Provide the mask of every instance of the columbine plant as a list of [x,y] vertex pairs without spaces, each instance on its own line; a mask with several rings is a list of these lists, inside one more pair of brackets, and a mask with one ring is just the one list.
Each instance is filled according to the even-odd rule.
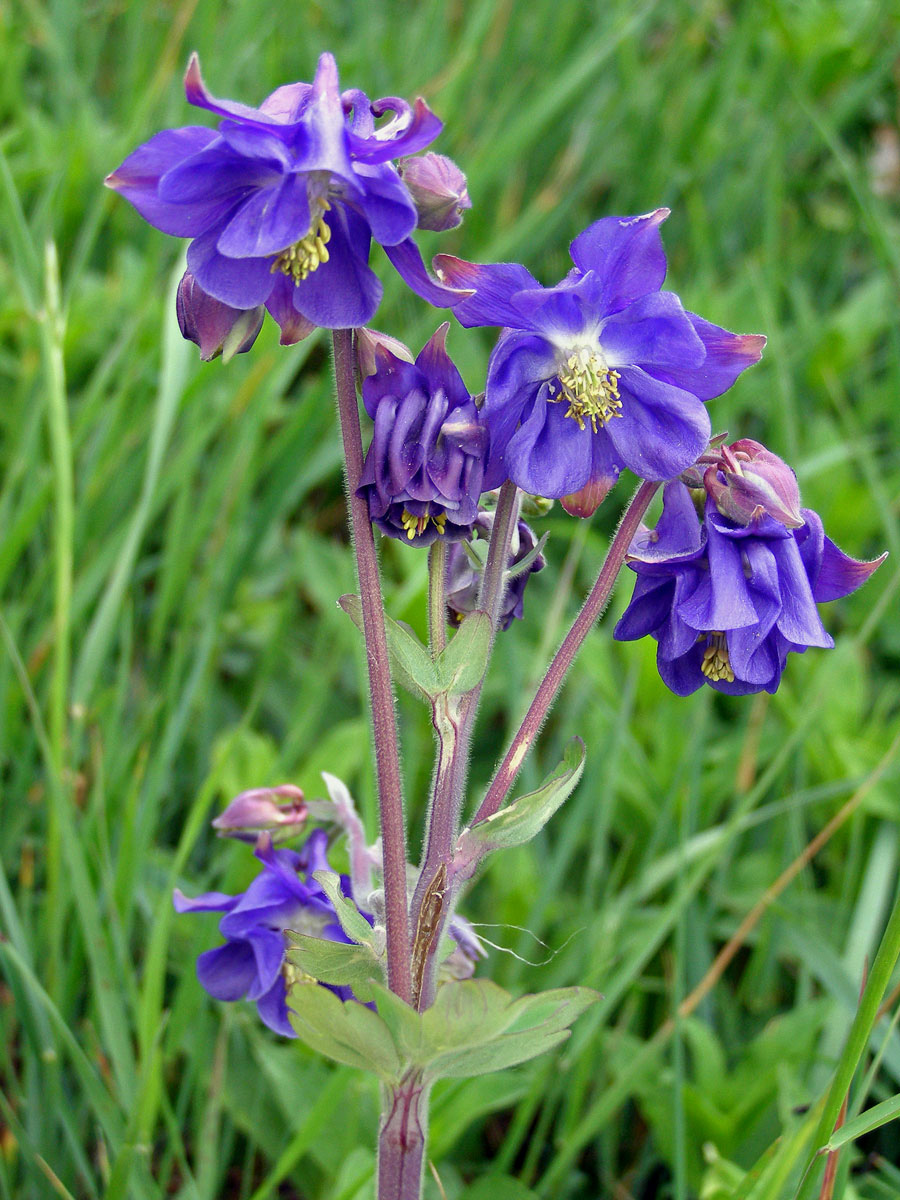
[[[414,157],[437,137],[442,125],[424,104],[340,90],[334,58],[323,53],[313,82],[281,86],[256,108],[210,95],[193,56],[185,78],[188,101],[219,118],[217,125],[161,131],[107,178],[154,227],[191,241],[176,303],[181,330],[207,360],[249,351],[268,311],[290,345],[320,326],[333,329],[337,398],[360,594],[340,599],[366,640],[381,838],[370,847],[346,787],[327,775],[328,800],[308,800],[292,785],[242,792],[213,823],[221,834],[253,842],[262,870],[243,893],[174,897],[178,912],[219,912],[222,943],[199,956],[199,982],[217,1000],[253,1000],[265,1025],[340,1062],[375,1072],[383,1084],[377,1188],[380,1200],[415,1200],[421,1193],[430,1088],[436,1079],[498,1071],[556,1046],[596,994],[579,986],[516,999],[473,972],[484,950],[456,909],[462,888],[490,852],[533,838],[578,784],[586,752],[577,737],[540,789],[509,802],[510,788],[572,663],[627,561],[636,576],[634,596],[614,632],[621,641],[653,635],[663,682],[681,696],[704,685],[734,695],[777,689],[790,652],[833,645],[815,607],[858,588],[880,563],[851,560],[825,536],[819,516],[801,505],[791,468],[756,441],[711,438],[710,402],[761,357],[764,337],[730,333],[685,309],[675,292],[661,290],[667,269],[659,228],[669,210],[595,220],[570,246],[574,267],[556,287],[545,288],[519,263],[476,264],[441,254],[427,271],[412,232],[453,228],[470,202],[463,172],[439,153]],[[544,567],[543,544],[519,513],[540,516],[555,497],[573,514],[590,517],[626,468],[640,479],[592,589],[550,664],[483,797],[467,805],[466,783],[473,726],[494,640],[522,615],[527,578]],[[501,326],[482,396],[472,397],[446,351],[447,324],[442,325],[415,359],[399,338],[364,328],[377,311],[382,287],[368,263],[374,239],[418,297],[452,309],[461,326]],[[438,740],[433,778],[420,862],[409,865],[393,690],[394,680],[428,704]],[[384,612],[372,524],[414,552],[428,545],[428,646]],[[336,835],[346,837],[351,874],[339,877],[330,867],[327,849]],[[654,530],[640,522],[663,483],[663,510]],[[371,427],[364,453],[356,380]]]

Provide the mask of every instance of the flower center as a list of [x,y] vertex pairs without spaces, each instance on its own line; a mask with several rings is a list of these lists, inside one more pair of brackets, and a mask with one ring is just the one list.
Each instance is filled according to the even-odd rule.
[[725,633],[720,631],[711,631],[706,634],[701,634],[698,640],[707,639],[708,645],[704,651],[701,666],[702,673],[712,681],[721,681],[734,682],[735,676],[730,662]]
[[567,356],[558,373],[561,394],[550,397],[557,402],[565,400],[568,404],[565,416],[574,419],[582,430],[588,420],[594,433],[613,418],[621,416],[622,402],[618,391],[619,372],[609,369],[603,357],[599,352],[588,347],[581,347]]
[[271,273],[280,272],[292,278],[295,285],[304,280],[322,264],[329,262],[329,254],[327,244],[331,237],[331,231],[324,219],[324,214],[332,207],[325,197],[317,197],[312,206],[310,229],[305,236],[276,256],[271,267]]
[[416,516],[410,513],[404,508],[401,515],[400,522],[406,533],[408,540],[412,541],[417,535],[421,536],[428,527],[429,522],[433,522],[437,529],[438,535],[443,535],[445,530],[446,514],[442,514],[435,516],[428,515]]

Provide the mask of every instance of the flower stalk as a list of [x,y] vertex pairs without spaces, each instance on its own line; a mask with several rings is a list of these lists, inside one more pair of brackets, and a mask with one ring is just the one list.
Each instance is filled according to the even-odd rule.
[[337,329],[333,331],[336,388],[344,452],[351,531],[357,565],[366,647],[383,852],[388,985],[401,999],[411,1000],[410,940],[406,885],[406,844],[396,716],[385,630],[383,601],[372,527],[366,503],[357,493],[362,472],[363,454],[356,391],[352,331]]

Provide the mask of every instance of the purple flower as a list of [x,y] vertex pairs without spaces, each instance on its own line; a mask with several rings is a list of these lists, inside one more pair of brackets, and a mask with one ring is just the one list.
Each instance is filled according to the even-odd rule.
[[632,599],[615,630],[617,640],[632,640],[651,634],[658,642],[657,661],[662,680],[678,695],[689,695],[704,683],[733,696],[777,689],[789,651],[803,652],[808,646],[833,647],[833,640],[823,627],[815,604],[839,598],[858,588],[884,559],[861,563],[846,556],[824,534],[820,517],[810,509],[800,509],[800,528],[790,528],[766,512],[743,524],[721,514],[712,495],[706,496],[703,521],[699,518],[691,490],[677,480],[665,486],[663,512],[655,530],[642,529],[630,547],[630,567],[638,574]]
[[462,223],[462,211],[471,208],[471,201],[468,194],[466,177],[457,165],[448,157],[431,152],[424,155],[404,160],[397,166],[402,178],[409,190],[417,209],[419,229],[444,231],[457,227]]
[[448,326],[445,322],[436,332],[412,364],[402,360],[381,345],[376,351],[376,372],[363,380],[362,390],[365,409],[374,422],[374,433],[362,471],[359,495],[366,499],[371,520],[386,534],[416,545],[428,545],[438,537],[453,539],[467,537],[477,516],[488,443],[487,431],[458,371],[444,349]]
[[667,266],[658,227],[670,210],[662,208],[639,217],[599,219],[570,244],[575,267],[557,287],[543,288],[524,267],[514,263],[474,264],[441,254],[434,261],[442,280],[475,293],[453,308],[463,326],[497,325],[505,328],[491,356],[483,415],[491,432],[491,454],[484,485],[492,489],[508,477],[526,491],[557,498],[577,493],[592,481],[607,487],[625,466],[644,479],[665,480],[677,476],[698,458],[709,440],[710,424],[704,402],[728,389],[743,369],[759,360],[765,340],[761,335],[734,335],[685,310],[676,294],[661,290]]
[[255,841],[257,833],[264,832],[294,836],[309,817],[303,791],[294,785],[286,784],[270,788],[261,788],[246,790],[233,799],[222,813],[211,822],[220,836]]
[[[535,534],[525,521],[519,520],[511,542],[508,570],[513,573],[509,576],[500,613],[500,630],[507,630],[514,620],[523,618],[523,602],[526,585],[531,575],[543,569],[547,563],[542,553],[534,553],[538,544]],[[483,570],[483,566],[476,563],[477,553],[472,546],[457,543],[451,546],[447,559],[447,598],[448,618],[451,624],[459,624],[465,616],[477,608]],[[481,510],[478,515],[472,534],[472,544],[486,546],[491,534],[495,513]],[[528,564],[517,571],[515,566],[530,557]]]
[[[216,911],[224,913],[218,928],[226,939],[225,944],[198,956],[197,972],[200,983],[212,997],[228,1002],[245,998],[256,1002],[259,1016],[268,1027],[285,1036],[296,1036],[289,1022],[285,973],[286,929],[339,942],[349,942],[338,921],[333,906],[312,873],[329,869],[326,853],[328,837],[323,829],[313,831],[299,852],[274,848],[270,834],[261,833],[254,852],[264,868],[244,892],[234,896],[213,892],[189,899],[176,889],[173,905],[178,913]],[[331,987],[344,1001],[353,997],[349,987]],[[340,877],[343,894],[351,896],[350,880]]]
[[[460,297],[429,277],[411,235],[417,224],[416,207],[390,160],[419,151],[432,142],[443,126],[421,99],[412,107],[394,96],[372,102],[359,90],[340,92],[336,64],[330,53],[321,55],[313,84],[295,83],[279,87],[257,108],[211,96],[203,83],[196,54],[191,58],[185,79],[188,102],[221,116],[217,130],[196,126],[163,131],[138,148],[105,181],[123,194],[149,223],[168,234],[192,239],[187,254],[188,270],[201,292],[232,309],[251,310],[263,304],[282,327],[282,342],[297,341],[316,326],[335,328],[363,326],[379,305],[383,287],[368,265],[371,238],[381,243],[409,285],[432,304],[447,305]],[[389,113],[392,119],[376,129],[376,119]]]

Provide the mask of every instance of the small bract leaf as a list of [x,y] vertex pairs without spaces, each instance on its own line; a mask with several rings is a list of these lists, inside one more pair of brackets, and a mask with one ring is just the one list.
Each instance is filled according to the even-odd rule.
[[370,980],[381,978],[382,970],[372,950],[366,946],[331,941],[325,938],[286,931],[291,947],[286,954],[287,961],[304,973],[321,982],[334,985],[351,987],[358,1000],[367,1001],[371,999]]
[[332,871],[318,870],[313,873],[313,877],[322,887],[332,904],[344,933],[355,943],[369,948],[375,957],[380,958],[383,950],[383,938],[373,929],[362,915],[354,902],[346,897],[341,890],[340,877]]
[[[391,665],[397,682],[414,694],[429,702],[443,689],[441,678],[427,649],[409,628],[385,615],[385,628]],[[362,632],[363,628],[362,605],[359,597],[354,594],[344,594],[338,601],[339,605],[351,618]]]
[[534,837],[573,791],[582,774],[585,760],[585,747],[580,738],[573,738],[566,748],[562,761],[537,790],[519,797],[508,806],[473,826],[464,829],[458,841],[456,860],[462,870],[467,863],[477,861],[483,854],[500,848],[520,845]]
[[316,983],[299,981],[291,987],[288,997],[289,1012],[292,1026],[300,1039],[313,1049],[339,1063],[374,1072],[386,1083],[396,1083],[403,1073],[403,1064],[389,1029],[380,1016],[356,1001],[343,1002],[332,992]]
[[487,667],[491,643],[491,624],[487,612],[476,610],[467,615],[446,647],[434,664],[443,688],[451,694],[460,695],[469,692],[480,683]]

